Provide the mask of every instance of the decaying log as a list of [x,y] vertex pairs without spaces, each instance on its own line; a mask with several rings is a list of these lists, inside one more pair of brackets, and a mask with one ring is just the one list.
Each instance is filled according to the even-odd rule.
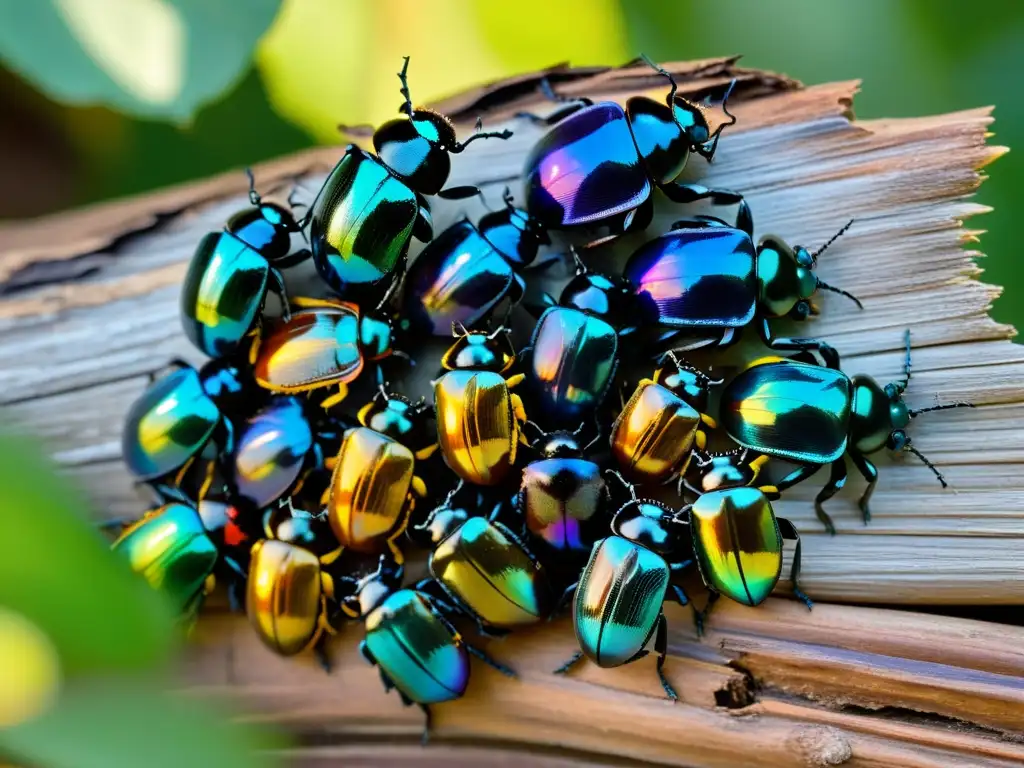
[[[819,275],[864,299],[863,313],[834,294],[822,297],[822,314],[800,333],[824,337],[843,353],[844,369],[889,380],[900,375],[904,328],[912,330],[915,374],[907,396],[912,406],[967,398],[980,407],[914,421],[913,440],[944,472],[955,490],[944,491],[917,461],[879,458],[881,476],[871,526],[862,526],[854,501],[862,483],[855,475],[830,507],[841,534],[829,538],[812,512],[813,481],[793,489],[776,510],[795,521],[804,537],[804,586],[815,599],[849,603],[1021,605],[1024,591],[1024,353],[1008,340],[1015,333],[986,314],[999,289],[980,282],[974,231],[964,221],[986,209],[969,199],[983,178],[981,169],[1005,150],[986,144],[990,109],[915,119],[854,121],[850,112],[857,82],[809,86],[722,60],[671,65],[686,94],[700,99],[739,79],[732,106],[739,122],[728,131],[713,166],[694,161],[687,173],[710,185],[743,190],[752,206],[757,229],[814,247],[853,217],[857,222],[819,261]],[[821,604],[810,614],[794,602],[774,598],[758,610],[731,605],[716,610],[709,636],[697,642],[686,610],[670,609],[672,654],[666,669],[684,699],[675,705],[663,700],[650,661],[615,670],[584,669],[567,679],[548,674],[572,651],[573,634],[564,620],[491,645],[491,652],[519,668],[522,680],[509,682],[478,666],[467,698],[436,709],[434,748],[417,748],[422,717],[379,689],[376,674],[356,657],[353,630],[334,644],[339,672],[328,678],[307,663],[276,659],[263,649],[242,620],[213,612],[201,623],[200,642],[183,672],[193,694],[238,694],[258,719],[290,725],[306,738],[295,759],[309,766],[413,762],[461,764],[613,765],[626,760],[685,766],[998,766],[1024,763],[1024,629],[999,624],[900,611]],[[0,398],[7,420],[43,437],[66,472],[79,478],[104,516],[137,515],[142,504],[120,464],[119,437],[122,414],[161,360],[176,355],[199,361],[179,331],[176,290],[196,241],[244,202],[244,175],[234,173],[149,195],[0,228]],[[441,105],[467,133],[479,114],[490,128],[512,127],[517,133],[509,142],[481,142],[456,159],[451,184],[477,183],[495,201],[506,184],[516,188],[521,162],[539,130],[511,117],[517,110],[544,110],[536,72],[451,98]],[[637,92],[663,93],[664,80],[641,66],[621,69],[553,69],[546,73],[563,93],[622,100]],[[285,196],[294,183],[311,196],[340,151],[324,147],[256,168],[263,191]],[[470,201],[434,207],[437,230],[464,212],[476,217],[480,204]],[[619,262],[640,240],[633,238],[597,260]],[[673,221],[672,207],[660,204],[654,230]]]

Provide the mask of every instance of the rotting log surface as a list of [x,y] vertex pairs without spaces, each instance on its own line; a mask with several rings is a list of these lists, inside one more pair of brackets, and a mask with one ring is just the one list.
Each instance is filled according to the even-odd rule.
[[[520,682],[506,681],[477,665],[468,697],[436,709],[434,747],[416,748],[422,717],[379,689],[376,674],[357,658],[354,629],[334,645],[340,670],[329,678],[302,661],[278,660],[263,649],[242,620],[211,611],[200,624],[199,642],[183,673],[196,693],[237,694],[255,717],[291,726],[306,738],[295,760],[309,766],[427,761],[457,765],[529,761],[540,766],[611,765],[633,760],[686,766],[965,766],[1024,763],[1024,629],[926,614],[819,603],[811,615],[791,600],[773,599],[761,608],[717,607],[709,636],[697,643],[685,610],[670,607],[671,657],[666,668],[684,700],[674,705],[663,700],[650,661],[611,671],[588,667],[566,679],[548,673],[572,651],[572,632],[564,620],[491,645],[491,652],[520,669]],[[820,259],[819,275],[864,299],[863,313],[833,294],[821,297],[823,313],[799,332],[824,337],[844,354],[844,369],[890,380],[901,372],[903,329],[914,333],[914,377],[907,397],[913,407],[966,398],[980,407],[914,421],[913,440],[946,474],[957,493],[943,490],[917,461],[881,460],[872,525],[862,527],[854,501],[863,485],[855,473],[830,508],[841,535],[826,537],[811,508],[815,481],[794,489],[777,508],[804,532],[804,586],[815,599],[850,603],[1016,605],[1024,604],[1024,375],[1024,355],[986,312],[998,289],[979,282],[975,234],[963,221],[985,209],[969,199],[983,178],[980,170],[1004,150],[986,144],[990,109],[915,119],[852,122],[853,82],[808,87],[724,60],[671,65],[691,97],[719,92],[733,75],[739,80],[733,104],[739,123],[727,132],[713,166],[692,162],[693,179],[747,193],[759,233],[778,232],[790,242],[819,245],[852,216],[857,224]],[[244,176],[234,173],[154,194],[0,228],[0,399],[7,419],[46,439],[59,463],[82,482],[105,516],[135,515],[141,503],[119,462],[121,416],[159,362],[175,354],[198,361],[177,323],[177,287],[196,241],[246,201]],[[481,142],[455,160],[452,184],[479,183],[492,200],[517,179],[523,156],[539,131],[510,117],[520,109],[546,110],[536,93],[539,72],[454,97],[440,105],[466,134],[479,114],[492,129],[507,121],[517,132],[509,142]],[[621,100],[639,91],[664,94],[664,81],[642,67],[619,69],[557,69],[549,73],[561,92]],[[311,195],[341,152],[329,147],[285,158],[255,169],[262,188],[282,195],[296,182]],[[463,212],[478,215],[477,203],[446,204],[434,207],[437,231]],[[660,206],[655,230],[672,221],[670,206]],[[605,260],[621,259],[638,241],[633,239]]]

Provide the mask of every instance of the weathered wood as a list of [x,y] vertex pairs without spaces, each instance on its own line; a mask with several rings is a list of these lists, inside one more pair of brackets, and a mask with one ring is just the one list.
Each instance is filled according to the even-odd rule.
[[[795,602],[775,598],[759,609],[717,607],[707,639],[696,641],[687,611],[669,608],[672,631],[668,674],[683,696],[676,706],[664,701],[650,660],[616,670],[583,669],[568,678],[548,673],[573,651],[572,632],[563,620],[491,645],[492,652],[521,670],[520,682],[507,681],[477,664],[467,698],[436,709],[436,747],[417,748],[423,718],[380,690],[376,674],[356,656],[354,628],[333,644],[339,672],[327,678],[306,660],[279,660],[264,649],[242,621],[213,611],[200,622],[199,643],[182,673],[194,695],[227,694],[240,698],[255,719],[288,725],[303,734],[307,747],[289,756],[309,766],[413,762],[459,764],[613,765],[628,761],[695,766],[999,766],[1024,764],[1024,629],[908,612],[819,604],[812,614]],[[804,532],[804,585],[817,600],[918,604],[1024,604],[1024,353],[1009,340],[1015,330],[992,321],[987,310],[1000,289],[980,283],[975,238],[963,221],[987,209],[971,201],[985,166],[1005,150],[986,145],[989,109],[926,118],[854,122],[849,114],[857,82],[810,86],[722,61],[671,65],[687,94],[700,97],[739,77],[734,109],[740,122],[729,130],[712,167],[696,161],[689,172],[706,183],[745,191],[759,229],[814,247],[854,216],[856,226],[821,257],[820,275],[864,299],[863,313],[838,296],[823,296],[823,314],[800,331],[827,338],[844,354],[844,368],[888,380],[900,375],[904,328],[914,333],[914,377],[907,395],[912,406],[968,398],[980,407],[914,421],[914,442],[941,467],[956,490],[944,492],[921,464],[879,457],[881,476],[871,526],[862,526],[855,502],[859,477],[829,506],[842,535],[828,538],[812,512],[813,481],[793,489],[777,507]],[[43,437],[66,472],[80,479],[105,517],[137,514],[142,505],[119,461],[120,418],[153,369],[172,354],[199,361],[180,333],[176,290],[197,239],[244,203],[245,177],[234,174],[44,220],[0,226],[0,393],[8,421]],[[537,130],[516,120],[512,141],[481,142],[455,160],[452,184],[479,183],[492,200],[513,184]],[[520,109],[544,110],[534,73],[459,95],[442,103],[463,131],[480,115],[494,129]],[[547,71],[562,92],[623,100],[640,89],[663,94],[664,81],[645,68],[572,70],[562,67]],[[324,147],[258,167],[261,188],[283,196],[295,182],[310,198],[340,151]],[[439,203],[434,210],[438,229],[463,212],[476,216],[478,202]],[[604,266],[618,264],[642,238],[635,237],[594,259]],[[677,212],[660,204],[655,229],[667,227]],[[315,285],[301,268],[289,282]]]

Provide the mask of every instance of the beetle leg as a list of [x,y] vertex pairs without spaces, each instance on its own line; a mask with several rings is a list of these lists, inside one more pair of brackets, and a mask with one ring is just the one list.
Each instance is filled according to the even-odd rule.
[[517,374],[512,376],[511,376],[506,379],[506,386],[509,390],[515,387],[525,380],[525,374]]
[[557,604],[555,609],[552,614],[553,617],[561,613],[572,601],[578,586],[578,581],[567,586]]
[[[779,493],[809,478],[819,470],[822,465],[814,464],[805,464],[797,468],[777,482],[774,487],[775,493]],[[833,495],[837,491],[833,491],[824,496],[820,493],[815,502],[816,514],[830,535],[835,535],[836,531],[834,524],[830,516],[824,511],[821,502]],[[845,470],[843,480],[845,479]]]
[[682,606],[690,605],[689,599],[684,590],[681,586],[675,584],[671,584],[670,587],[673,599]]
[[291,311],[284,278],[280,271],[275,267],[271,266],[269,269],[269,274],[273,284],[270,289],[277,295],[282,305],[282,319],[286,324],[291,318]]
[[387,540],[387,544],[393,555],[393,560],[396,565],[400,566],[404,564],[404,554],[396,541],[405,533],[408,526],[412,512],[415,506],[415,498],[411,492],[407,496],[402,515],[394,532]]
[[329,409],[345,400],[348,394],[348,386],[343,382],[338,383],[338,391],[334,394],[324,399],[321,403],[321,407],[325,410],[329,410]]
[[424,461],[432,456],[439,448],[439,443],[435,443],[414,453],[416,459],[419,461]]
[[233,612],[240,612],[243,610],[244,598],[240,593],[247,579],[247,575],[238,563],[231,557],[223,557],[222,561],[229,571],[230,579],[227,586],[227,591],[230,607]]
[[827,528],[831,525],[830,535],[835,535],[835,529],[830,517],[824,512],[823,503],[836,494],[845,484],[847,477],[847,471],[844,458],[841,457],[831,464],[830,478],[827,484],[818,494],[815,499],[815,509],[820,520],[825,523]]
[[492,668],[504,675],[511,678],[517,678],[518,676],[514,670],[500,663],[481,649],[476,647],[469,643],[465,643],[465,647],[469,653],[479,659]]
[[752,214],[749,207],[742,194],[731,190],[712,188],[697,184],[687,184],[671,182],[659,186],[669,199],[678,204],[689,204],[699,201],[706,200],[715,206],[737,205],[735,227],[753,237],[753,225]]
[[417,704],[423,713],[425,718],[423,731],[421,737],[421,746],[426,746],[429,742],[432,725],[432,716],[431,711],[428,705],[420,703]]
[[678,700],[678,694],[666,677],[664,673],[663,668],[667,654],[667,620],[663,613],[660,613],[658,621],[657,633],[655,641],[655,651],[657,654],[657,662],[656,667],[660,682],[668,697],[674,701]]
[[794,594],[811,610],[813,606],[813,602],[799,586],[799,576],[801,568],[801,542],[799,534],[792,522],[785,518],[775,518],[781,537],[795,542],[794,554],[790,577]]
[[428,492],[427,487],[422,478],[414,475],[411,480],[411,488],[413,493],[420,498],[426,497]]
[[871,517],[869,502],[877,483],[878,477],[878,471],[874,464],[865,456],[855,451],[850,451],[849,454],[856,468],[868,483],[867,487],[858,502],[862,515],[864,524],[869,524]]
[[344,551],[344,547],[340,546],[335,549],[327,553],[320,557],[320,564],[323,566],[330,566],[337,560]]
[[582,651],[576,651],[573,656],[559,667],[553,671],[553,674],[560,674],[558,675],[566,674],[578,663],[585,657]]
[[212,485],[216,467],[216,463],[213,459],[207,462],[203,483],[201,485],[196,498],[197,503],[204,500]]
[[826,367],[836,370],[840,369],[840,358],[838,352],[830,345],[820,340],[808,338],[787,338],[781,337],[773,338],[768,318],[762,318],[760,329],[761,339],[766,346],[774,350],[816,351],[821,355]]
[[709,589],[709,595],[703,611],[694,610],[694,619],[698,638],[703,636],[708,617],[714,605],[721,595],[716,591]]
[[431,213],[429,208],[421,203],[417,209],[417,213],[413,228],[413,236],[421,242],[428,243],[433,239],[433,225]]

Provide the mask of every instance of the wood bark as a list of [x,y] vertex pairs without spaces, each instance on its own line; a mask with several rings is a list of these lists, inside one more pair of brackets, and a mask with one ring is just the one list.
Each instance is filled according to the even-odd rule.
[[[380,691],[376,674],[356,657],[357,627],[332,645],[340,669],[328,678],[306,661],[279,660],[263,649],[243,621],[212,610],[201,621],[198,642],[181,674],[190,695],[225,694],[238,698],[250,717],[293,727],[303,740],[291,757],[301,765],[504,764],[527,760],[539,766],[614,765],[635,761],[680,766],[998,766],[1024,763],[1024,630],[1007,624],[832,603],[1020,606],[1024,596],[1024,354],[1010,340],[1015,331],[987,316],[999,288],[981,283],[973,216],[986,210],[971,200],[987,164],[1006,150],[988,144],[989,108],[915,119],[855,121],[851,111],[856,81],[805,87],[784,77],[746,69],[729,59],[668,65],[690,97],[718,94],[733,76],[739,81],[731,106],[739,122],[728,130],[713,165],[694,160],[686,173],[705,184],[743,190],[751,203],[758,233],[776,232],[792,243],[820,246],[851,217],[856,223],[818,262],[821,279],[857,294],[865,303],[862,313],[838,295],[822,296],[822,314],[799,332],[825,338],[843,353],[844,369],[888,381],[900,375],[904,329],[912,330],[915,369],[907,397],[912,407],[967,398],[979,407],[914,420],[913,442],[941,467],[954,489],[945,492],[917,460],[878,458],[881,476],[871,525],[863,526],[854,502],[863,485],[856,475],[830,506],[840,535],[826,536],[810,505],[820,477],[794,489],[777,506],[804,534],[804,588],[820,602],[811,614],[795,602],[774,598],[758,610],[729,605],[715,611],[709,636],[697,642],[686,610],[668,608],[672,629],[668,674],[683,696],[677,705],[663,700],[650,660],[612,671],[588,667],[567,678],[548,673],[573,651],[572,629],[562,620],[491,645],[491,652],[520,670],[520,681],[507,681],[476,665],[468,697],[436,709],[434,746],[418,748],[421,715]],[[0,228],[0,399],[7,422],[45,439],[62,470],[78,478],[101,516],[137,516],[143,506],[119,460],[121,417],[152,371],[173,354],[200,361],[179,330],[177,289],[196,241],[245,203],[245,176],[235,172],[167,190]],[[507,125],[517,131],[512,140],[480,142],[455,160],[451,184],[478,184],[494,202],[507,184],[516,192],[522,159],[540,132],[512,115],[519,110],[547,111],[536,85],[546,74],[560,92],[621,101],[639,92],[663,96],[665,80],[640,65],[617,69],[559,67],[476,89],[439,103],[466,136],[479,115],[491,130]],[[309,200],[341,151],[333,146],[300,153],[256,168],[261,190],[284,197],[295,183]],[[476,217],[478,202],[440,203],[433,210],[438,231],[464,212]],[[643,239],[633,238],[596,260],[614,267]],[[664,230],[677,212],[661,200],[653,231]],[[313,285],[300,271],[294,284]]]

